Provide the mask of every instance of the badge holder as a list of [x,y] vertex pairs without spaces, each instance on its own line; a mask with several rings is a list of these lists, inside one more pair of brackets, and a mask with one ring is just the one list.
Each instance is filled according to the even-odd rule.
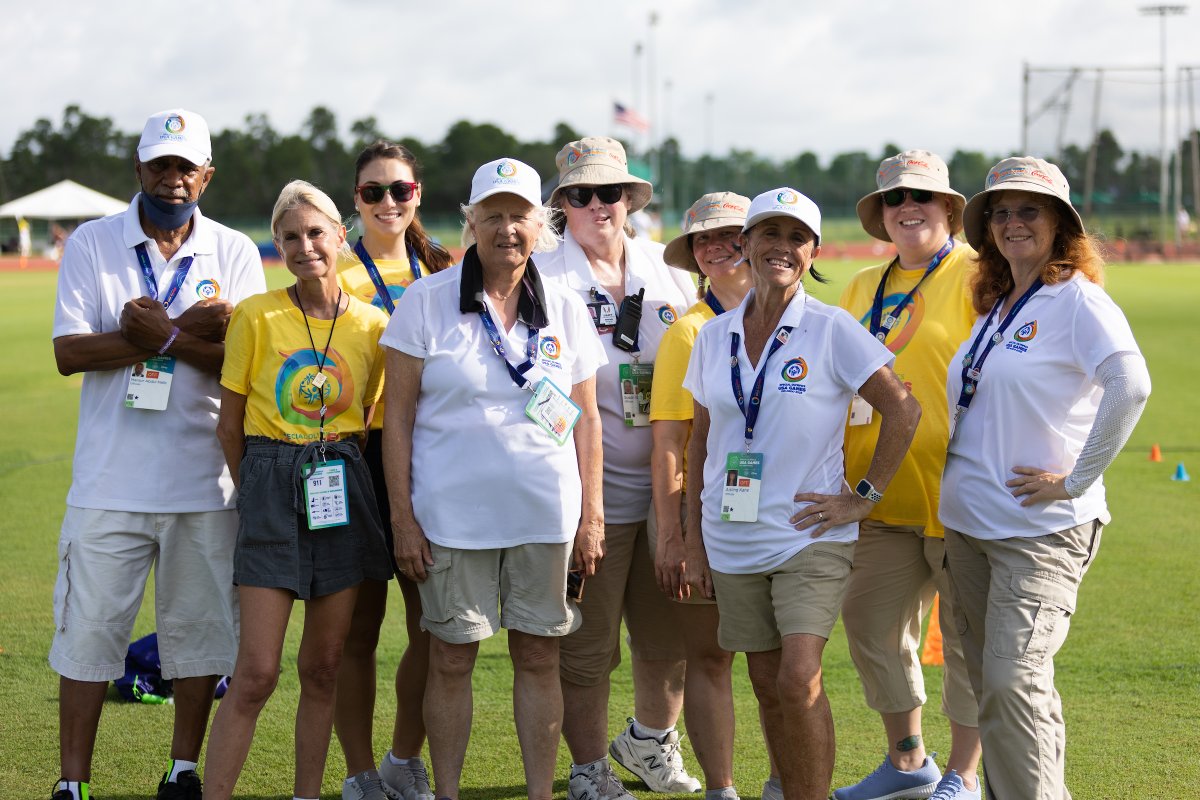
[[160,355],[135,363],[131,368],[125,403],[125,407],[148,410],[163,410],[167,408],[176,360],[174,356]]
[[589,299],[586,305],[593,322],[599,333],[608,333],[616,326],[618,318],[617,313],[617,306],[605,295],[593,286],[589,291]]
[[326,460],[323,442],[319,450],[319,460],[305,465],[304,474],[304,496],[308,527],[312,530],[349,525],[349,512],[345,480],[345,462],[340,459]]
[[573,400],[548,378],[543,377],[533,390],[533,396],[525,406],[525,414],[540,428],[552,437],[560,446],[564,444],[581,416],[582,410]]
[[873,407],[863,398],[855,393],[851,402],[848,426],[856,426],[869,425],[873,417]]
[[763,463],[763,453],[734,452],[727,455],[724,484],[721,501],[721,520],[732,522],[756,522],[758,518],[759,499],[761,490]]
[[644,427],[650,425],[649,411],[653,378],[653,364],[636,362],[620,364],[618,369],[624,421],[628,427]]

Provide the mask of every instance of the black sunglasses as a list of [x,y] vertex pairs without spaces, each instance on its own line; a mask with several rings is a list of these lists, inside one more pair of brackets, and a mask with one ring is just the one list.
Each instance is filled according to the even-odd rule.
[[1045,205],[1026,205],[1014,210],[1006,208],[989,209],[985,212],[985,216],[993,225],[1005,225],[1015,217],[1025,223],[1031,223],[1037,219]]
[[418,184],[414,182],[396,181],[388,185],[368,184],[356,186],[355,191],[366,204],[376,204],[382,201],[386,193],[390,193],[392,197],[397,203],[409,202],[413,197]]
[[574,186],[567,188],[563,192],[571,206],[578,208],[584,208],[589,205],[594,195],[604,204],[613,204],[620,201],[624,192],[624,186],[620,184],[613,184],[594,187],[588,187]]
[[922,189],[891,189],[882,193],[882,199],[885,206],[892,207],[897,207],[903,204],[906,195],[910,196],[915,203],[924,204],[931,202],[934,198],[934,192]]

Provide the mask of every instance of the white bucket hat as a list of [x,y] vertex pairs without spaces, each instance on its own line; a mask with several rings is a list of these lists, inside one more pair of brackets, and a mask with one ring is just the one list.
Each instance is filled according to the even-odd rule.
[[883,224],[881,194],[894,189],[923,189],[951,198],[951,211],[948,224],[952,236],[963,228],[963,210],[966,203],[965,197],[951,188],[946,164],[938,155],[925,150],[908,150],[881,161],[876,175],[877,190],[865,196],[857,202],[856,210],[863,228],[870,235],[884,241],[892,241]]
[[967,202],[964,214],[964,231],[968,242],[977,252],[985,241],[987,224],[986,212],[990,204],[989,193],[1011,190],[1047,195],[1060,201],[1060,219],[1072,221],[1081,233],[1084,229],[1082,219],[1071,203],[1069,183],[1059,168],[1048,161],[1028,156],[1005,158],[990,169],[986,179],[984,190],[976,194]]
[[619,141],[606,137],[586,137],[566,144],[558,153],[555,160],[558,171],[559,182],[549,198],[550,205],[554,205],[562,190],[573,185],[594,186],[621,184],[627,187],[630,214],[640,210],[650,202],[652,195],[652,187],[650,183],[629,173],[626,152]]
[[664,260],[667,264],[694,272],[700,272],[690,242],[690,235],[702,231],[734,226],[740,230],[746,219],[750,202],[749,198],[730,192],[718,192],[703,195],[690,207],[684,218],[683,233],[667,243],[664,253]]
[[789,216],[802,222],[812,231],[816,238],[816,245],[820,246],[821,234],[821,212],[816,203],[802,193],[788,187],[781,187],[760,194],[754,198],[749,208],[747,218],[743,226],[743,232],[748,232],[754,225],[768,218],[780,216]]
[[212,153],[209,128],[204,118],[197,114],[183,109],[168,109],[150,116],[146,122],[137,147],[137,154],[140,162],[145,163],[164,156],[174,155],[185,159],[194,165],[201,165],[210,160]]
[[520,161],[510,158],[502,158],[487,163],[479,167],[473,176],[469,203],[473,205],[496,194],[507,193],[515,195],[535,206],[541,205],[541,179],[534,168]]

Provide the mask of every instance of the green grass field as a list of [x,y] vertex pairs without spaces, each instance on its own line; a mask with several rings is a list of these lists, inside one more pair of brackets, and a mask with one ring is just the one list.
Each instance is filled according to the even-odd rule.
[[[1108,288],[1127,313],[1150,365],[1155,390],[1138,430],[1107,476],[1113,516],[1099,559],[1084,582],[1070,636],[1056,663],[1068,726],[1068,782],[1076,798],[1175,798],[1196,796],[1200,770],[1196,750],[1200,728],[1200,543],[1194,532],[1200,505],[1200,478],[1187,484],[1170,480],[1178,461],[1200,474],[1200,429],[1194,419],[1200,382],[1194,369],[1200,334],[1194,315],[1200,304],[1200,265],[1113,266]],[[57,677],[45,663],[53,627],[51,599],[56,567],[56,542],[70,476],[80,378],[57,375],[50,340],[54,293],[53,273],[0,273],[0,328],[10,348],[9,378],[0,385],[2,420],[18,440],[0,472],[0,504],[6,567],[0,594],[0,798],[46,798],[57,775]],[[511,715],[511,671],[502,636],[484,643],[475,676],[475,728],[466,762],[464,799],[524,798],[523,778]],[[151,798],[167,757],[173,708],[122,703],[111,692],[102,720],[92,784],[102,800]],[[877,717],[866,709],[840,626],[827,647],[825,680],[837,725],[838,751],[835,786],[856,780],[877,765],[885,746]],[[293,714],[298,694],[294,665],[301,611],[295,613],[279,689],[263,714],[238,796],[249,798],[291,797]],[[768,771],[743,658],[734,666],[738,716],[735,773],[743,798],[755,798]],[[389,677],[405,644],[399,595],[394,592],[379,651],[381,668],[375,751],[383,753],[394,710]],[[930,695],[924,735],[931,750],[948,751],[948,727],[939,712],[940,669],[925,669]],[[609,727],[615,736],[632,708],[628,666],[615,672]],[[859,262],[821,263],[833,282],[813,292],[832,302]],[[339,798],[344,766],[335,742],[328,762],[323,798]],[[134,636],[153,630],[153,616],[142,611]],[[564,794],[568,755],[561,747],[558,792]],[[1164,463],[1150,463],[1146,457],[1153,443],[1162,445]],[[287,282],[286,272],[270,269],[273,286]],[[638,782],[628,782],[635,795],[649,797]],[[685,757],[693,774],[701,774],[689,750]]]

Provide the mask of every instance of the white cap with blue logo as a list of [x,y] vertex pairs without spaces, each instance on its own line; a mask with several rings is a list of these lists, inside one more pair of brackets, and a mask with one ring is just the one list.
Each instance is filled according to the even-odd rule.
[[185,159],[194,165],[201,165],[210,160],[212,156],[209,128],[204,118],[197,114],[183,109],[169,109],[153,114],[146,122],[137,147],[138,160],[145,164],[160,157],[174,155]]
[[742,229],[744,233],[760,222],[771,217],[786,216],[796,219],[803,223],[812,231],[816,238],[816,244],[820,246],[821,232],[821,213],[817,204],[805,195],[788,187],[782,187],[758,194],[751,203]]
[[535,168],[513,158],[502,158],[486,163],[477,169],[472,180],[471,192],[469,203],[473,205],[496,194],[507,193],[520,197],[534,206],[541,205],[541,180]]

